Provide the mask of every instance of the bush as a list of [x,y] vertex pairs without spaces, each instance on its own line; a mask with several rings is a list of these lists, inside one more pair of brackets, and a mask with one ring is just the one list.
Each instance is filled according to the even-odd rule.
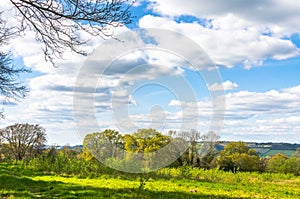
[[228,171],[236,172],[239,171],[261,171],[262,169],[260,159],[254,150],[249,149],[245,143],[241,142],[232,142],[225,146],[224,150],[220,153],[220,158],[219,156],[218,163],[221,170]]
[[290,158],[286,160],[285,161],[283,167],[283,172],[286,173],[290,173],[298,176],[299,174],[300,176],[300,158],[297,158],[293,157],[291,158]]
[[30,160],[26,162],[24,161],[27,167],[35,170],[42,171],[48,173],[54,173],[64,175],[75,175],[81,177],[91,177],[102,174],[109,174],[115,171],[106,167],[95,159],[86,160],[83,156],[73,150],[69,148],[65,148],[61,150],[59,150],[52,148],[45,150],[43,154]]
[[285,160],[286,160],[289,158],[282,154],[277,154],[273,156],[272,156],[270,160],[267,162],[267,166],[266,170],[269,172],[274,173],[279,173],[284,172],[284,168]]

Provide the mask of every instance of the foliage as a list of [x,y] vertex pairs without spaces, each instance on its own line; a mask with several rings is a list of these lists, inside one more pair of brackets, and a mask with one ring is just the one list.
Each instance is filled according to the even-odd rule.
[[122,135],[118,132],[114,130],[109,130],[109,129],[100,133],[98,132],[86,135],[84,139],[83,146],[85,151],[90,153],[97,158],[103,160],[114,157],[118,157],[123,155],[124,143],[124,139]]
[[296,153],[295,151],[294,157],[299,158],[300,158],[300,148],[297,148]]
[[[188,135],[189,132],[184,132],[178,133],[174,131],[169,132],[169,136],[163,135],[154,129],[141,129],[131,135],[129,134],[122,135],[118,132],[113,130],[106,130],[100,133],[88,134],[85,138],[83,152],[79,155],[87,161],[92,160],[95,156],[107,165],[117,169],[125,168],[130,168],[136,171],[139,169],[144,168],[151,170],[163,160],[155,158],[155,153],[167,145],[171,146],[164,152],[166,156],[177,155],[178,159],[168,167],[180,167],[186,165],[192,165],[198,167],[207,169],[218,168],[227,171],[237,172],[240,171],[256,171],[263,172],[266,170],[270,172],[279,172],[292,173],[298,176],[298,160],[291,159],[284,165],[279,162],[280,169],[275,168],[276,164],[273,160],[271,161],[264,158],[259,158],[255,150],[251,149],[243,142],[234,142],[227,144],[218,157],[218,152],[215,148],[215,140],[220,139],[215,133],[211,132],[205,135],[200,136],[199,132],[195,131],[191,131],[191,135]],[[176,139],[187,139],[189,142],[188,150],[181,154],[177,151],[176,146],[172,147],[172,142]],[[206,140],[206,142],[197,142],[198,139]],[[136,153],[140,156],[135,156]],[[144,159],[142,162],[140,158]]]
[[[14,166],[10,166],[5,164],[0,165],[0,169],[4,169],[0,172],[0,197],[15,197],[30,198],[38,196],[45,198],[57,197],[62,198],[82,197],[97,198],[139,198],[246,198],[299,198],[300,178],[295,176],[296,172],[276,173],[241,172],[246,169],[237,169],[235,173],[230,172],[226,172],[217,168],[208,170],[201,168],[191,166],[186,164],[182,166],[178,167],[163,168],[154,172],[143,174],[136,174],[126,173],[108,168],[94,159],[85,159],[84,150],[72,149],[66,146],[60,149],[53,147],[47,149],[40,155],[28,161],[18,162],[23,164]],[[245,149],[242,144],[237,144],[238,151],[235,147],[229,146],[230,152],[227,152],[238,159],[241,165],[245,165],[243,161],[247,162],[249,157],[257,157],[253,151]],[[285,159],[284,165],[293,165],[300,160],[294,157]],[[122,160],[112,158],[111,161],[115,161],[115,164],[122,164]],[[19,189],[14,189],[13,183],[18,184]],[[273,159],[282,158],[282,155],[278,155]],[[283,167],[288,170],[296,167]],[[58,174],[61,176],[55,176],[52,174]],[[249,167],[254,167],[250,163]],[[13,177],[18,175],[23,177]],[[243,153],[232,152],[237,151]],[[288,186],[282,186],[284,184]]]
[[83,158],[82,153],[72,149],[66,146],[61,149],[57,149],[55,146],[45,150],[41,155],[30,160],[26,162],[24,162],[27,167],[38,171],[42,171],[48,173],[54,173],[62,175],[76,175],[82,177],[94,176],[106,173],[111,173],[114,171],[111,169],[106,167],[101,164],[95,159],[87,160]]
[[206,134],[201,135],[199,131],[193,130],[189,130],[191,131],[184,131],[180,132],[174,131],[169,131],[169,136],[176,139],[180,139],[185,140],[185,141],[188,145],[187,149],[178,159],[176,163],[180,166],[186,164],[195,166],[209,169],[213,160],[218,153],[218,152],[215,147],[216,144],[218,139],[220,138],[215,132],[211,131]]
[[[102,132],[89,134],[85,136],[83,147],[84,154],[89,158],[89,153],[102,162],[111,166],[112,167],[117,169],[126,168],[131,169],[129,170],[138,172],[138,169],[149,169],[158,164],[157,161],[161,161],[160,156],[156,156],[156,152],[171,142],[171,138],[167,136],[163,135],[157,131],[153,129],[141,129],[131,135],[130,134],[122,135],[118,132],[113,130],[106,130]],[[170,152],[164,149],[164,154],[167,156]]]
[[190,198],[267,198],[299,198],[300,179],[292,175],[278,174],[274,174],[244,173],[240,172],[235,174],[218,170],[206,170],[189,167],[184,168],[185,172],[191,176],[185,179],[177,176],[173,177],[166,173],[180,174],[179,168],[166,168],[160,171],[161,178],[155,173],[151,173],[145,178],[141,178],[130,174],[118,175],[101,175],[95,178],[81,178],[70,176],[66,177],[54,175],[46,175],[40,172],[36,172],[20,166],[21,165],[14,165],[0,164],[0,197],[5,198],[100,198]]
[[[124,176],[124,173],[109,168],[104,165],[109,165],[115,168],[136,168],[136,171],[142,167],[145,162],[133,159],[130,162],[130,156],[136,153],[145,152],[144,157],[150,169],[151,168],[150,159],[153,157],[147,154],[155,152],[163,147],[173,139],[180,139],[178,138],[171,138],[160,133],[153,129],[142,129],[131,135],[121,135],[116,131],[110,130],[106,130],[100,133],[90,134],[86,136],[83,149],[79,148],[70,149],[72,148],[67,146],[62,148],[52,147],[45,149],[40,155],[32,156],[23,163],[29,168],[48,173],[56,173],[62,175],[75,175],[81,177],[95,177],[108,174],[113,175]],[[150,173],[150,177],[156,178],[162,176],[169,178],[172,177],[183,179],[197,179],[212,182],[224,182],[224,178],[229,178],[226,176],[231,176],[227,181],[230,183],[236,183],[241,180],[242,173],[249,171],[256,171],[263,172],[265,167],[267,172],[300,175],[300,159],[296,157],[288,158],[283,155],[279,154],[269,159],[264,158],[260,159],[257,155],[255,151],[248,148],[245,143],[239,142],[234,142],[227,145],[217,158],[214,158],[209,166],[200,168],[191,166],[188,161],[184,162],[181,166],[176,163],[158,171]],[[123,150],[126,154],[125,158],[120,158],[118,150],[107,151],[108,155],[105,164],[100,163],[93,155],[88,147],[91,143],[99,148],[114,145]],[[148,179],[138,175],[140,179],[140,185],[144,188],[148,183]],[[271,174],[265,173],[262,178],[268,177]],[[224,171],[233,171],[236,175],[229,173]],[[177,164],[177,168],[173,166]]]
[[137,164],[141,163],[140,169],[141,167],[145,170],[151,170],[155,169],[159,165],[160,165],[170,157],[171,157],[173,148],[171,147],[167,148],[166,146],[171,143],[172,139],[168,136],[162,134],[154,129],[148,128],[150,129],[140,129],[132,135],[125,135],[125,140],[126,160],[127,162]]
[[163,135],[154,129],[149,128],[151,129],[140,129],[132,135],[125,135],[125,150],[130,152],[143,153],[153,152],[158,150],[165,146],[171,142],[171,138],[167,136]]
[[289,158],[282,154],[277,154],[270,158],[267,164],[267,170],[268,172],[277,173],[291,173],[295,175],[300,175],[300,158],[294,157]]
[[209,168],[214,168],[213,161],[214,159],[218,154],[219,153],[215,147],[216,144],[218,139],[221,137],[214,132],[212,131],[208,132],[208,133],[201,136],[203,143],[200,150],[200,167],[202,168],[211,169]]
[[219,167],[225,171],[230,171],[234,172],[239,171],[260,171],[261,169],[260,159],[259,158],[255,151],[248,148],[246,144],[242,142],[232,142],[227,145],[226,145],[224,149],[220,154],[219,161]]
[[14,158],[15,160],[14,156],[9,148],[9,144],[6,143],[2,143],[0,146],[0,162],[13,162]]
[[283,171],[283,167],[285,160],[286,160],[289,158],[282,154],[277,154],[273,156],[268,162],[267,171],[271,172],[278,173],[282,171]]
[[236,153],[240,154],[244,153],[248,153],[249,151],[249,149],[245,143],[240,141],[241,142],[232,142],[226,145],[223,152],[228,155],[232,155]]
[[201,138],[201,136],[200,132],[192,129],[189,131],[185,131],[179,132],[173,131],[169,131],[169,135],[170,135],[176,138],[180,138],[184,140],[188,143],[189,146],[187,150],[183,153],[179,159],[179,163],[180,162],[182,166],[184,162],[190,165],[199,166],[200,157],[199,156],[200,147],[199,144],[198,144]]
[[300,175],[300,158],[290,157],[292,158],[290,158],[286,160],[285,159],[284,166],[284,173],[291,173],[298,176]]
[[42,148],[46,142],[46,138],[45,129],[42,127],[38,125],[33,125],[29,124],[25,123],[27,124],[16,124],[12,125],[0,130],[0,135],[4,140],[4,142],[8,142],[7,147],[12,154],[14,155],[16,161],[21,160],[28,156],[29,157],[31,157],[40,152]]

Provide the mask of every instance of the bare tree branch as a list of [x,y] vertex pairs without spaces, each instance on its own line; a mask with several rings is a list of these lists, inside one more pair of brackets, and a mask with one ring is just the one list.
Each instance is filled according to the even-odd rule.
[[[131,23],[132,16],[129,10],[134,2],[127,0],[9,0],[16,12],[20,23],[12,27],[7,27],[6,22],[1,15],[0,10],[0,46],[7,44],[12,37],[18,36],[26,30],[33,30],[35,33],[35,39],[43,44],[42,50],[46,61],[50,61],[55,67],[54,58],[63,58],[64,52],[68,49],[82,55],[86,55],[89,53],[83,49],[83,45],[88,42],[88,38],[82,38],[80,32],[88,33],[90,36],[113,37],[112,33],[107,33],[106,28],[107,24],[114,27]],[[10,53],[0,51],[0,95],[4,96],[8,99],[12,98],[16,99],[24,97],[27,92],[27,88],[17,81],[18,74],[28,71],[24,69],[16,69],[10,57]],[[4,116],[3,115],[0,109],[0,116]]]
[[[16,68],[11,59],[9,54],[4,53],[0,52],[0,96],[4,97],[4,103],[11,100],[12,99],[17,100],[21,98],[24,98],[28,92],[28,90],[24,84],[23,86],[23,82],[18,81],[18,78],[20,74],[25,72],[29,72],[29,70],[22,68]],[[2,118],[4,117],[3,113],[4,112],[0,110],[0,117]]]
[[10,0],[10,1],[18,12],[20,17],[20,24],[19,28],[22,30],[30,29],[35,31],[36,35],[36,40],[43,44],[43,50],[46,60],[51,62],[54,66],[54,58],[63,58],[63,54],[67,48],[81,55],[87,55],[88,52],[82,49],[82,45],[86,44],[89,40],[80,36],[79,31],[83,31],[92,36],[99,36],[103,38],[112,35],[106,31],[106,26],[110,25],[115,27],[131,23],[133,17],[129,10],[133,3],[128,0]]

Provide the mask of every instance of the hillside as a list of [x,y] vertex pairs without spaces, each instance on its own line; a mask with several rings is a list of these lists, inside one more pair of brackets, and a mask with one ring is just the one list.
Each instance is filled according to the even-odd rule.
[[[296,152],[297,148],[300,148],[300,144],[282,143],[275,143],[269,142],[265,143],[249,142],[245,142],[248,146],[250,148],[256,150],[259,156],[261,157],[265,157],[272,156],[276,154],[281,153],[287,156],[288,157],[290,157]],[[225,141],[221,141],[217,143],[216,147],[218,151],[219,151],[223,150],[226,145],[231,142]]]

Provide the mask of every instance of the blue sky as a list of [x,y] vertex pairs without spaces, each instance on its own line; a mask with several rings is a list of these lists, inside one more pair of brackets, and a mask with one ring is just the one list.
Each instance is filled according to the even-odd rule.
[[[297,0],[239,1],[230,0],[226,1],[214,0],[208,2],[203,0],[192,0],[188,2],[181,0],[140,0],[131,10],[136,17],[131,25],[114,28],[115,34],[124,39],[124,44],[111,43],[100,38],[92,38],[85,48],[95,51],[88,57],[82,57],[66,50],[63,60],[56,60],[58,68],[53,68],[50,63],[44,61],[39,43],[34,40],[34,33],[27,31],[23,38],[15,38],[5,49],[12,52],[17,63],[30,68],[33,72],[22,77],[27,83],[31,91],[27,97],[13,105],[3,105],[7,119],[1,121],[1,127],[20,122],[37,123],[46,128],[49,144],[80,144],[85,134],[110,128],[126,133],[132,133],[139,128],[155,127],[160,131],[198,129],[202,134],[212,129],[217,131],[222,140],[237,140],[263,142],[300,142],[300,22],[300,7]],[[197,60],[200,55],[195,53],[195,45],[203,49],[202,57],[206,54],[214,65],[213,69],[205,63],[199,68],[191,66],[187,62]],[[11,20],[9,10],[9,1],[1,1],[0,10],[5,10],[4,16]],[[153,28],[162,29],[165,31],[142,34],[134,31],[141,28],[146,29]],[[225,118],[217,122],[223,128],[214,128],[214,110]],[[86,86],[85,94],[76,95],[78,83]],[[176,39],[179,34],[186,38],[190,39],[191,45],[184,45],[180,39]],[[220,78],[212,80],[206,73],[220,74]],[[161,46],[173,46],[173,52],[164,50]],[[86,68],[86,77],[79,71]],[[113,61],[112,65],[107,65],[107,59]],[[183,59],[183,54],[190,58],[190,60]],[[92,121],[93,115],[97,121]],[[85,33],[78,33],[85,37]],[[73,104],[77,100],[79,104]]]

